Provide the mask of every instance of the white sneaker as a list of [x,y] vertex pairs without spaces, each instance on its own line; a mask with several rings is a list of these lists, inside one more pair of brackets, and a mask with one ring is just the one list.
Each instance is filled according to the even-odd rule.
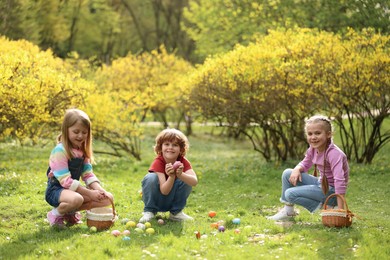
[[152,219],[154,218],[155,214],[151,212],[143,212],[143,216],[140,218],[139,222],[142,223],[148,222]]
[[170,214],[169,219],[173,221],[180,221],[193,220],[193,218],[187,215],[181,211],[182,212],[180,212],[175,215],[171,213]]
[[297,215],[297,213],[295,212],[292,214],[291,215],[287,214],[286,210],[284,208],[281,210],[276,214],[272,216],[267,217],[267,219],[276,221],[280,221],[289,220],[293,218],[293,217]]

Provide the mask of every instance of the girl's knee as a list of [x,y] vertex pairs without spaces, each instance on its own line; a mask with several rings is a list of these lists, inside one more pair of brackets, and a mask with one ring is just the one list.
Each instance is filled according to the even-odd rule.
[[102,201],[103,207],[107,206],[111,206],[113,201],[113,197],[111,195],[111,197],[108,195],[106,196],[109,197],[103,200]]
[[288,180],[292,172],[292,169],[290,168],[286,169],[285,169],[282,174],[282,179],[285,179],[286,177]]
[[68,198],[68,203],[71,207],[76,209],[80,207],[81,207],[81,204],[82,206],[84,202],[84,198],[81,194],[74,192],[76,193],[72,196]]

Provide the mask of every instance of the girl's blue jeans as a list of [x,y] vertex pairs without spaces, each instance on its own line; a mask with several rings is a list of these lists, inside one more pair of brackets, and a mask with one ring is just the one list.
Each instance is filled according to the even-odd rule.
[[[297,186],[293,186],[289,181],[290,176],[292,172],[292,169],[285,169],[282,175],[282,191],[280,201],[283,203],[290,205],[296,204],[302,206],[311,212],[313,212],[320,208],[325,201],[326,197],[334,193],[334,187],[329,185],[329,193],[325,196],[321,188],[321,184],[319,181],[318,177],[305,173],[301,173],[302,180],[301,182],[297,181]],[[328,200],[328,205],[333,206],[337,206],[337,198],[334,197]]]
[[172,188],[171,192],[167,195],[163,195],[160,191],[159,181],[158,177],[156,173],[149,173],[145,175],[142,181],[142,197],[144,204],[144,212],[151,212],[155,214],[158,212],[165,212],[169,211],[173,214],[176,214],[183,210],[186,205],[187,199],[192,191],[192,187],[179,179],[176,179]]

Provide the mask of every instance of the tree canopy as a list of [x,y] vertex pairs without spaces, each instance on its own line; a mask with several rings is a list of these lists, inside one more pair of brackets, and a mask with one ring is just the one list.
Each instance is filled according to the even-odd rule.
[[235,44],[245,45],[273,29],[303,27],[335,32],[346,32],[348,26],[358,31],[364,28],[371,27],[384,34],[390,31],[390,6],[386,0],[276,0],[212,0],[117,0],[113,1],[103,0],[69,0],[65,1],[51,0],[8,0],[0,2],[0,34],[14,40],[25,39],[37,45],[44,50],[50,48],[56,56],[65,58],[70,52],[76,52],[83,58],[93,58],[107,64],[118,57],[123,57],[130,53],[134,54],[153,51],[163,45],[169,53],[174,53],[193,63],[202,63],[207,56],[232,50]]
[[246,45],[260,37],[267,34],[269,30],[281,28],[312,28],[332,32],[346,32],[348,27],[358,30],[369,27],[375,28],[386,35],[390,30],[390,7],[388,1],[348,0],[341,1],[337,0],[248,0],[241,1],[229,0],[211,0],[189,1],[189,6],[184,9],[184,16],[188,22],[184,29],[196,43],[195,54],[202,60],[208,56],[232,50],[236,44]]

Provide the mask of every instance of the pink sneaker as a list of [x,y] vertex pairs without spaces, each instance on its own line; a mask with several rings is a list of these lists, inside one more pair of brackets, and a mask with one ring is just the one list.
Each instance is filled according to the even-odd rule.
[[67,225],[72,226],[76,224],[82,224],[83,222],[81,221],[82,215],[78,212],[72,212],[74,213],[69,213],[64,215],[64,219],[67,223]]
[[64,226],[64,217],[62,216],[57,216],[52,213],[52,211],[49,211],[47,214],[47,218],[51,226],[62,227]]

